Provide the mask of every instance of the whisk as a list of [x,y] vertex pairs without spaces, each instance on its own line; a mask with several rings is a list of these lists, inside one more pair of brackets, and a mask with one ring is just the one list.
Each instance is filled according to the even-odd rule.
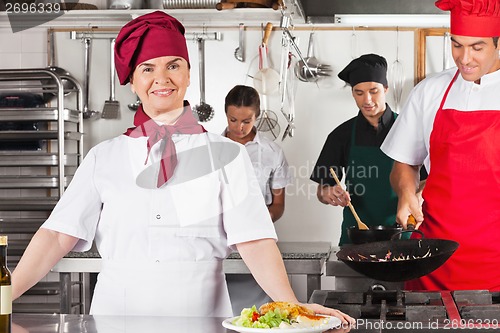
[[396,55],[396,59],[391,67],[391,79],[390,79],[393,91],[395,106],[396,111],[399,113],[405,77],[404,72],[404,67],[402,63],[399,59],[399,30],[397,30],[397,40],[396,47],[397,45]]

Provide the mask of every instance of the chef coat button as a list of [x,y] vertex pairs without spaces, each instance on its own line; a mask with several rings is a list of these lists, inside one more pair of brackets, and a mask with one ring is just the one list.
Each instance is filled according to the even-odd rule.
[[155,261],[158,263],[161,261],[157,260]]
[[159,215],[156,215],[156,219],[161,219],[161,215],[157,214]]

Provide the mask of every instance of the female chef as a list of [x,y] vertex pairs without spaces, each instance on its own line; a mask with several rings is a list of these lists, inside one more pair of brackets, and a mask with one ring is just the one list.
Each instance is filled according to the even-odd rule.
[[[103,260],[91,307],[91,313],[103,315],[231,316],[232,312],[221,263],[232,248],[238,250],[259,283],[273,299],[293,302],[297,300],[289,284],[280,253],[275,243],[276,235],[254,175],[251,163],[243,147],[222,136],[208,133],[196,121],[184,97],[190,81],[189,61],[183,26],[174,18],[159,10],[136,18],[123,27],[116,38],[115,55],[117,74],[122,85],[130,82],[131,89],[142,100],[142,106],[135,115],[134,124],[125,134],[99,144],[89,151],[68,188],[48,219],[34,236],[13,274],[13,297],[16,298],[42,278],[58,260],[69,251],[86,251],[94,240]],[[307,305],[317,312],[331,314],[348,321],[349,317],[338,311],[317,305]]]
[[[225,111],[228,125],[222,134],[228,138],[245,146],[251,160],[258,182],[270,215],[273,222],[277,221],[283,214],[285,206],[285,187],[292,182],[287,162],[281,147],[274,142],[260,135],[254,125],[260,114],[260,100],[258,92],[252,87],[241,85],[237,85],[228,92],[225,99]],[[239,315],[242,308],[249,303],[259,306],[270,301],[269,297],[259,286],[253,277],[248,274],[227,274],[226,278],[234,315]]]
[[[426,237],[456,240],[460,245],[454,255],[440,268],[428,275],[409,283],[406,287],[412,289],[444,290],[477,289],[500,290],[500,271],[497,266],[500,255],[500,234],[497,229],[500,222],[500,111],[500,47],[498,39],[500,35],[500,0],[440,0],[435,3],[441,9],[451,11],[451,28],[452,54],[457,68],[452,68],[424,80],[414,88],[405,107],[382,146],[383,151],[396,161],[391,174],[391,182],[399,198],[397,219],[404,227],[409,214],[414,215]],[[423,193],[424,203],[421,210],[415,195],[417,168],[423,164],[428,168],[429,174]]]

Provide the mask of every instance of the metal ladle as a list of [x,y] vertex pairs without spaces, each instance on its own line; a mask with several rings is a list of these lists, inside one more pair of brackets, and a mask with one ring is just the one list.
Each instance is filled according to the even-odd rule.
[[129,110],[134,112],[137,111],[142,102],[141,101],[137,95],[137,98],[135,102],[130,103],[127,105]]
[[204,60],[205,56],[204,42],[205,42],[203,38],[198,38],[199,62],[199,70],[200,92],[200,104],[195,106],[192,111],[195,116],[201,122],[206,122],[212,119],[214,115],[214,109],[210,105],[205,102],[205,67]]

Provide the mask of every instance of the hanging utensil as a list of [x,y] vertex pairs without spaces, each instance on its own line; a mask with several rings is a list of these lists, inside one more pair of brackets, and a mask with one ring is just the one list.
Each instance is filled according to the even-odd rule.
[[[282,42],[282,48],[281,67],[280,71],[281,79],[280,83],[281,93],[281,113],[285,118],[287,122],[287,126],[285,130],[281,139],[283,141],[287,136],[292,136],[292,132],[295,127],[293,122],[294,118],[293,112],[294,113],[293,107],[290,102],[292,93],[290,90],[291,85],[289,72],[291,68],[292,55],[290,51],[290,43],[287,36],[283,31]],[[288,112],[285,112],[285,107],[286,103],[288,107]]]
[[295,127],[294,123],[295,115],[295,103],[294,103],[296,88],[296,81],[293,75],[289,73],[296,66],[293,63],[294,56],[290,51],[291,44],[295,48],[298,53],[301,60],[303,60],[300,51],[295,43],[294,38],[289,31],[288,28],[290,24],[290,17],[283,13],[280,23],[280,27],[283,29],[282,44],[285,48],[285,49],[282,55],[282,69],[283,73],[282,86],[282,102],[281,100],[282,114],[284,109],[285,103],[287,103],[288,109],[288,113],[285,117],[288,123],[282,137],[282,141],[288,136],[293,137]]
[[[256,120],[256,124],[255,126],[261,135],[271,140],[275,140],[279,135],[281,131],[281,127],[280,127],[276,113],[270,110],[265,109],[261,111],[261,116]],[[268,103],[263,103],[266,104]]]
[[[358,225],[358,228],[362,230],[367,230],[369,229],[367,225],[362,222],[355,210],[351,202],[348,202],[348,206],[350,209]],[[331,174],[338,186],[342,188],[342,186],[336,174],[333,169],[334,168],[330,168],[330,172]]]
[[83,118],[87,119],[95,117],[99,112],[94,110],[89,110],[89,98],[90,66],[91,44],[92,43],[91,38],[84,38],[84,74],[85,72],[84,79],[84,91],[83,93],[84,97],[83,114]]
[[[289,39],[290,42],[293,47],[299,58],[304,64],[305,68],[306,67],[307,71],[311,72],[311,71],[301,52],[300,49],[295,42],[295,39],[289,30],[290,20],[291,19],[287,16],[283,15],[280,23],[283,30],[288,35]],[[319,88],[319,86],[317,82],[315,82],[317,87]]]
[[115,67],[114,54],[115,38],[112,38],[110,42],[110,95],[109,100],[105,101],[105,103],[101,114],[101,118],[106,119],[117,119],[119,114],[120,106],[119,102],[115,98]]
[[391,77],[390,79],[392,87],[394,98],[395,106],[395,110],[399,113],[402,96],[405,77],[404,72],[404,67],[402,63],[399,59],[399,29],[397,29],[396,53],[396,59],[391,67]]
[[351,38],[351,58],[353,59],[357,58],[357,53],[358,55],[357,48],[357,37],[356,32],[354,26],[352,31]]
[[[297,81],[293,75],[288,75],[287,81],[287,92],[286,96],[288,109],[288,118],[287,120],[288,124],[283,134],[282,141],[288,136],[293,138],[295,127],[294,121],[295,117],[295,98],[297,86]],[[293,58],[290,52],[290,61],[288,70],[291,71],[294,67],[292,63]]]
[[309,41],[307,57],[305,59],[298,62],[295,68],[295,73],[297,77],[300,80],[304,82],[315,82],[321,77],[330,76],[331,68],[330,66],[325,64],[321,64],[314,54],[314,32],[310,33]]
[[271,140],[275,140],[278,137],[281,130],[276,113],[268,109],[267,96],[262,94],[261,99],[261,108],[262,106],[261,115],[257,119],[255,125],[256,129],[259,131],[262,136],[266,137]]
[[291,56],[289,50],[289,43],[286,35],[283,31],[282,37],[282,41],[280,69],[280,83],[281,105],[280,110],[285,119],[287,120],[288,124],[282,137],[282,141],[288,136],[289,128],[294,125],[291,123],[289,114],[285,110],[285,102],[287,98],[288,76],[288,72],[290,61]]
[[134,111],[134,112],[138,110],[139,106],[141,105],[141,101],[137,95],[135,102],[130,103],[127,105],[130,111]]
[[273,27],[272,23],[268,22],[265,27],[262,42],[259,46],[258,50],[259,58],[259,71],[254,75],[253,79],[254,87],[260,94],[265,95],[269,95],[277,93],[279,89],[279,83],[280,77],[278,72],[273,69],[269,67],[268,56],[268,48],[267,44]]
[[238,61],[243,62],[245,61],[244,42],[244,23],[240,23],[239,26],[239,45],[235,50],[234,56]]
[[203,38],[197,38],[198,45],[199,57],[199,70],[200,92],[200,104],[195,106],[193,109],[193,113],[197,118],[201,122],[206,122],[212,119],[214,115],[214,108],[205,102],[205,48],[204,46],[205,42]]
[[444,43],[443,62],[443,70],[450,68],[450,62],[451,54],[450,56],[451,50],[451,41],[450,34],[449,32],[445,32],[444,35]]

